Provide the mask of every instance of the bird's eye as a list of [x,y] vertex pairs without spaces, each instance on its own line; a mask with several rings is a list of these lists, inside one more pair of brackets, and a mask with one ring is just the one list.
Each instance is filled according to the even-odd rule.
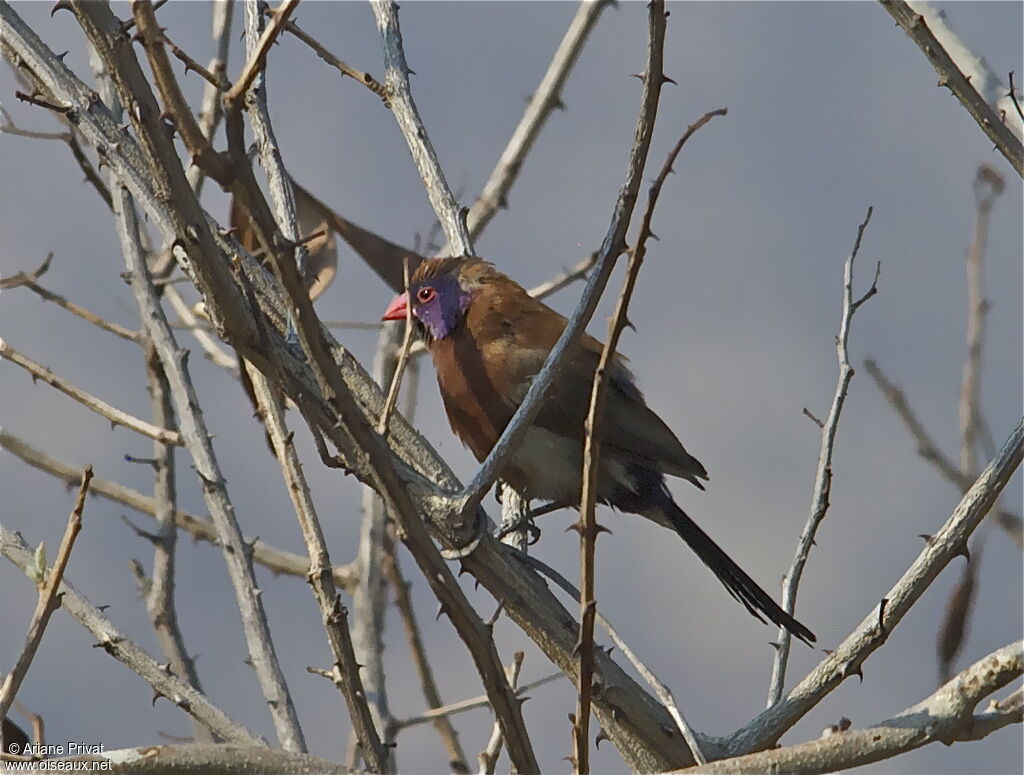
[[422,304],[428,303],[434,299],[436,294],[435,289],[429,286],[424,286],[418,290],[416,296],[418,301]]

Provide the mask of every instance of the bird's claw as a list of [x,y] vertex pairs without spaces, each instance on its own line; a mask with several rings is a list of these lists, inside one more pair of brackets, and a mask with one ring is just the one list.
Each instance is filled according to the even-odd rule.
[[514,533],[524,530],[528,532],[527,546],[531,546],[538,542],[542,531],[534,524],[530,515],[528,515],[523,519],[512,522],[504,523],[496,529],[494,536],[497,540],[501,541],[508,536]]

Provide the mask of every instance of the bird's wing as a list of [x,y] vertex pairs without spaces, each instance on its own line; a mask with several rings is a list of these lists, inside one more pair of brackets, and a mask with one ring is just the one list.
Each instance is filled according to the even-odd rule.
[[[685,479],[703,489],[700,480],[708,480],[707,472],[701,463],[688,453],[674,433],[656,413],[648,407],[630,372],[616,358],[609,380],[602,434],[604,454],[612,454],[625,462],[640,464],[663,473]],[[600,358],[601,344],[588,336],[580,351],[573,355],[571,362],[552,388],[552,394],[539,415],[538,424],[551,430],[582,437],[584,420],[589,408],[593,376]]]
[[[484,303],[474,302],[467,316],[467,326],[480,350],[492,384],[512,409],[519,407],[534,377],[567,324],[566,319],[542,302],[531,298],[521,287],[500,275],[479,293]],[[699,480],[707,480],[707,471],[683,446],[675,435],[654,411],[649,408],[620,356],[616,356],[613,363],[604,419],[603,450],[627,463],[636,463],[666,474],[683,478],[702,488]],[[538,426],[572,439],[582,441],[590,399],[592,382],[603,348],[599,341],[585,334],[547,396],[536,422]]]

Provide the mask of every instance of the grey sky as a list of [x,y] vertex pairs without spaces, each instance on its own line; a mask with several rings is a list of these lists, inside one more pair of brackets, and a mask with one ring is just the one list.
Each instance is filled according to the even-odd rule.
[[[957,457],[957,396],[965,347],[964,255],[972,234],[974,170],[985,161],[1005,175],[1008,189],[994,208],[986,269],[988,320],[981,405],[999,444],[1021,415],[1021,182],[953,97],[940,88],[925,58],[876,3],[859,3],[676,3],[669,21],[665,70],[679,85],[665,89],[651,158],[652,174],[682,130],[708,109],[729,107],[684,150],[655,215],[655,232],[630,315],[638,328],[621,342],[648,399],[712,475],[708,493],[674,484],[679,503],[772,593],[805,522],[819,439],[801,408],[825,414],[834,389],[842,265],[868,204],[875,207],[857,271],[857,288],[868,287],[875,261],[882,261],[880,292],[855,319],[850,351],[856,368],[872,356],[903,389],[945,452]],[[624,169],[638,104],[646,27],[642,2],[606,11],[563,94],[567,111],[554,114],[502,212],[478,243],[477,251],[526,286],[540,282],[594,250],[604,234]],[[738,607],[678,539],[641,519],[602,513],[613,534],[598,542],[598,604],[673,692],[690,722],[706,733],[727,734],[763,708],[774,634]],[[858,369],[839,433],[831,509],[808,565],[797,614],[831,648],[873,608],[959,501],[958,493],[925,463],[864,370]],[[404,3],[401,18],[417,101],[451,185],[472,203],[577,7],[569,3]],[[297,179],[353,220],[403,244],[429,228],[433,215],[394,120],[374,95],[329,69],[296,41],[285,37],[269,59],[269,100],[287,166]],[[49,250],[57,254],[45,285],[126,326],[138,325],[111,219],[61,144],[4,136],[0,164],[0,273],[34,267]],[[45,717],[50,742],[72,739],[115,747],[159,741],[158,731],[187,736],[188,721],[100,651],[68,616],[57,614],[20,698]],[[207,693],[230,714],[271,739],[274,733],[248,666],[234,602],[218,551],[183,540],[179,556],[179,614]],[[140,416],[149,416],[144,371],[133,346],[96,332],[22,290],[0,297],[0,336],[77,384]],[[935,689],[934,637],[949,591],[961,573],[958,559],[865,666],[864,682],[849,680],[782,741],[810,740],[843,715],[860,727],[899,712]],[[244,531],[296,551],[303,545],[285,491],[238,385],[194,353],[191,365]],[[122,458],[149,454],[150,442],[100,420],[6,362],[0,368],[0,424],[74,465],[92,461],[97,474],[148,492],[151,472]],[[340,759],[349,725],[335,689],[304,671],[329,659],[317,612],[305,584],[260,573],[270,620],[312,752]],[[150,561],[150,549],[118,520],[124,509],[92,498],[68,575],[122,629],[158,653],[128,570],[129,557]],[[1021,554],[996,529],[985,544],[975,615],[961,667],[1021,635]],[[30,541],[57,545],[72,498],[58,483],[7,455],[0,455],[0,520]],[[971,744],[936,746],[864,769],[865,773],[1021,772],[1020,728]],[[954,30],[1000,74],[1022,72],[1020,3],[979,3],[946,5]],[[306,2],[297,20],[343,59],[379,77],[381,56],[371,10],[362,3]],[[300,430],[311,480],[335,561],[351,559],[358,533],[358,490],[352,481],[322,469]],[[574,696],[566,681],[538,689],[524,709],[545,772],[566,770]],[[343,247],[338,280],[318,304],[324,319],[377,321],[391,293]],[[418,578],[415,593],[446,701],[481,693],[471,662],[447,621],[433,623],[430,596]],[[0,665],[6,670],[19,651],[35,599],[29,581],[5,562],[0,567]],[[49,3],[19,3],[16,9],[83,79],[88,77],[81,32],[67,12],[49,18]],[[428,361],[424,362],[416,424],[465,477],[475,465],[447,428]],[[204,62],[209,54],[209,8],[178,1],[158,12],[173,39]],[[386,655],[396,716],[422,709],[397,621],[392,621]],[[398,757],[405,772],[443,772],[445,757],[431,730],[423,726],[400,735]],[[546,519],[538,555],[572,578],[577,572],[576,540],[561,513]],[[549,672],[545,658],[505,620],[496,629],[503,658],[526,646],[525,681]],[[0,99],[22,128],[53,128],[45,111],[15,101],[10,71],[1,68]],[[483,749],[491,719],[478,711],[457,722],[468,754]],[[195,478],[180,456],[179,493],[182,507],[204,514]],[[369,365],[376,334],[344,331],[338,337]],[[614,747],[603,743],[593,762],[594,772],[624,771]],[[803,676],[820,654],[795,647],[790,676]],[[223,216],[226,197],[208,185],[206,207]],[[573,287],[551,301],[562,313],[571,310],[579,292]],[[1016,510],[1022,501],[1019,475],[1002,502]],[[494,601],[465,585],[486,616]],[[590,329],[603,337],[610,301]],[[184,80],[193,98],[203,86],[193,74]],[[241,66],[235,36],[231,73]]]

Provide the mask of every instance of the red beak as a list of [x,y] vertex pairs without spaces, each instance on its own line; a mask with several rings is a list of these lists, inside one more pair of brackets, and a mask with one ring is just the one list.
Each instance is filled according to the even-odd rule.
[[403,293],[395,298],[388,307],[383,315],[382,320],[403,320],[406,318],[408,309],[408,299],[407,294]]

